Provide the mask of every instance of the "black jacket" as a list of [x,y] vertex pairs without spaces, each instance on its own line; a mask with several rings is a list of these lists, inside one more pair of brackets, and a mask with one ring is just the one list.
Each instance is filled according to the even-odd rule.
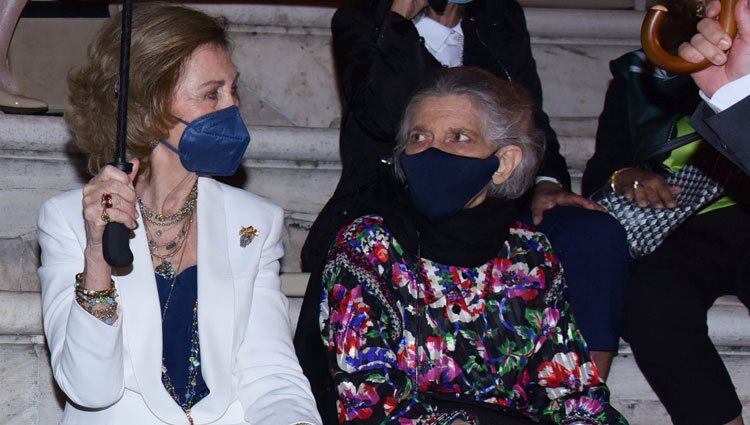
[[717,114],[704,102],[699,105],[692,117],[691,123],[698,132],[720,152],[728,158],[746,174],[750,176],[750,129],[748,129],[748,117],[750,117],[750,97],[747,97],[721,113]]
[[[360,0],[351,2],[337,11],[332,20],[333,47],[343,101],[340,143],[342,175],[334,194],[319,215],[310,232],[302,252],[303,268],[310,271],[322,261],[335,234],[345,224],[357,217],[358,208],[377,179],[382,175],[383,159],[392,157],[396,131],[409,98],[430,73],[441,68],[441,64],[429,53],[412,22],[390,11],[391,0]],[[464,35],[464,64],[489,70],[500,77],[523,85],[532,95],[538,108],[535,114],[536,126],[545,132],[547,146],[544,163],[538,174],[553,177],[569,189],[570,179],[565,161],[560,153],[557,138],[549,123],[549,118],[542,110],[542,91],[534,60],[531,53],[530,40],[522,7],[514,0],[476,0],[467,5],[462,23]]]

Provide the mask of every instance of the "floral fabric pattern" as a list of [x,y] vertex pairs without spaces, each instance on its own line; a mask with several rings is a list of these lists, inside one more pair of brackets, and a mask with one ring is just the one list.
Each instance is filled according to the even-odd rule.
[[561,268],[545,236],[518,223],[512,227],[508,239],[497,257],[478,267],[458,267],[439,264],[406,252],[377,216],[363,216],[338,233],[335,246],[330,251],[323,278],[325,285],[321,302],[320,325],[332,375],[339,394],[338,411],[339,423],[417,425],[450,424],[457,419],[480,425],[477,419],[465,411],[449,411],[440,407],[439,396],[453,395],[462,400],[513,409],[530,416],[543,417],[564,424],[628,424],[608,402],[608,389],[599,376],[562,293],[564,285]]

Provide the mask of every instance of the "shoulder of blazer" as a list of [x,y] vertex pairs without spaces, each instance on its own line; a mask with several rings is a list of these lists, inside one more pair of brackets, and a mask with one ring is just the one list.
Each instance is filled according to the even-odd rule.
[[56,205],[61,208],[67,206],[71,206],[82,201],[83,193],[83,188],[79,188],[60,193],[51,197],[44,202],[47,203],[51,203]]
[[50,213],[53,209],[60,212],[64,217],[65,221],[69,222],[72,227],[79,227],[83,228],[82,204],[83,192],[82,188],[79,188],[58,194],[46,200],[41,206],[40,211],[44,211]]
[[251,211],[262,214],[267,214],[270,216],[283,215],[283,209],[272,201],[241,188],[234,187],[211,179],[206,179],[206,184],[219,191],[223,194],[225,211],[229,214],[233,211],[238,211],[242,212]]
[[232,202],[245,206],[251,206],[265,210],[271,213],[283,212],[283,209],[272,201],[260,196],[246,190],[218,182],[215,180],[211,180],[212,184],[215,184],[215,187],[223,193],[226,200]]

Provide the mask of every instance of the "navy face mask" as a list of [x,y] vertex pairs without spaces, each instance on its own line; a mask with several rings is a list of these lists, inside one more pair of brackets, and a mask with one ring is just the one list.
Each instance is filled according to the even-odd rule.
[[199,175],[220,176],[229,176],[234,174],[242,160],[250,140],[250,135],[237,107],[233,106],[207,114],[189,123],[179,118],[175,118],[187,126],[181,137],[178,149],[164,140],[159,141],[165,146],[179,155],[182,164],[185,169]]
[[411,199],[420,213],[430,221],[436,223],[446,220],[461,211],[469,201],[488,185],[494,173],[498,170],[500,163],[498,158],[494,154],[485,159],[470,158],[444,152],[435,148],[431,148],[419,153],[408,156],[404,151],[400,156],[400,164],[405,174]]

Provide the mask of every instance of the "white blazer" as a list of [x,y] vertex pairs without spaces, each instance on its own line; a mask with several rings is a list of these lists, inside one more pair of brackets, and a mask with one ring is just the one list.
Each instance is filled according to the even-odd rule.
[[[283,211],[272,203],[248,192],[201,177],[198,184],[197,224],[199,324],[203,376],[211,393],[193,407],[192,414],[196,424],[288,425],[300,422],[321,423],[309,385],[298,364],[291,340],[287,300],[280,290],[279,260],[282,256]],[[86,241],[82,211],[82,189],[54,196],[43,204],[38,221],[38,237],[42,252],[39,274],[41,280],[44,324],[55,379],[68,398],[61,424],[189,424],[186,416],[161,383],[162,335],[160,309],[154,273],[142,218],[129,245],[134,255],[133,268],[114,278],[119,296],[119,320],[112,326],[108,326],[84,311],[74,300],[74,276],[83,270]],[[246,248],[240,245],[241,226],[254,226],[259,235]]]

